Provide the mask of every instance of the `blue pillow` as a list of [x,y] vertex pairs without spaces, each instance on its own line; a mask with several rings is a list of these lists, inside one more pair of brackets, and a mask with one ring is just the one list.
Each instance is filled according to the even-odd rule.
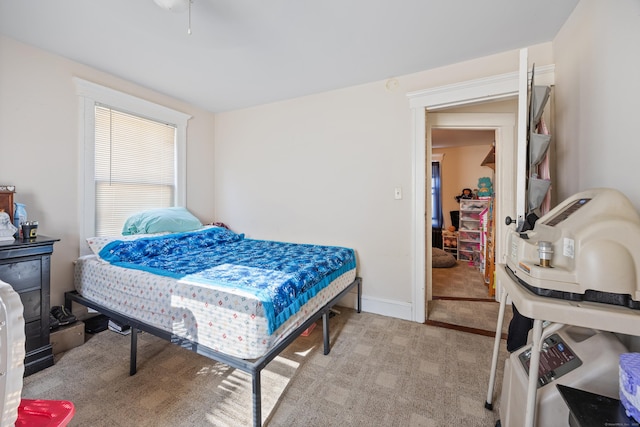
[[122,235],[149,234],[167,232],[183,232],[195,230],[202,227],[202,223],[186,209],[183,207],[172,207],[168,208],[162,208],[152,209],[136,213],[128,218],[123,226]]

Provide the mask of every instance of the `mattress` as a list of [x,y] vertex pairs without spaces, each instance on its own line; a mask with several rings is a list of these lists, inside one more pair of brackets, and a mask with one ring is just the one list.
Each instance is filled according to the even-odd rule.
[[239,358],[254,359],[263,355],[348,286],[356,278],[356,269],[347,270],[333,279],[328,285],[320,290],[271,333],[263,302],[251,292],[225,285],[194,280],[189,276],[177,277],[155,274],[149,271],[109,264],[96,255],[87,255],[78,259],[75,267],[74,280],[76,290],[87,299],[122,314],[176,335],[193,341],[212,349]]

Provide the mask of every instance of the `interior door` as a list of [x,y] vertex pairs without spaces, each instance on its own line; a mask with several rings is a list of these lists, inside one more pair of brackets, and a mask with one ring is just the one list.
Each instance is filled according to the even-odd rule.
[[518,90],[517,142],[516,151],[517,158],[516,163],[516,217],[514,219],[519,223],[524,220],[526,212],[526,173],[527,169],[526,165],[527,157],[527,129],[528,107],[528,50],[523,48],[520,52]]
[[[507,252],[510,248],[506,245],[506,238],[511,229],[515,229],[525,218],[527,205],[527,146],[529,87],[531,76],[531,70],[534,64],[530,64],[530,60],[527,49],[521,49],[520,54],[518,77],[518,102],[517,125],[517,136],[514,157],[515,168],[509,168],[507,164],[503,163],[504,171],[509,171],[502,177],[509,182],[508,173],[513,173],[512,179],[515,198],[512,212],[507,208],[501,216],[498,212],[495,217],[497,227],[502,230],[498,232],[502,249],[496,253],[496,267],[500,269],[500,264],[505,264]],[[554,65],[540,67],[536,67],[535,74],[535,84],[550,86],[554,85]],[[497,275],[496,286],[496,299],[500,299],[501,287],[499,277]],[[503,156],[500,161],[509,162],[509,156]],[[508,225],[506,223],[513,221]]]
[[[531,97],[530,88],[533,83],[537,87],[551,87],[554,83],[554,79],[553,66],[537,67],[529,61],[527,49],[523,49],[520,53],[519,78],[518,85],[518,127],[517,150],[516,188],[517,194],[516,211],[517,217],[512,219],[517,220],[518,225],[525,219],[528,209],[528,196],[527,174],[529,170],[528,159],[528,141],[530,106]],[[545,101],[535,102],[535,96],[534,101],[538,106],[534,108],[544,108]],[[534,78],[535,71],[535,82],[531,83]],[[534,154],[536,145],[534,145]]]

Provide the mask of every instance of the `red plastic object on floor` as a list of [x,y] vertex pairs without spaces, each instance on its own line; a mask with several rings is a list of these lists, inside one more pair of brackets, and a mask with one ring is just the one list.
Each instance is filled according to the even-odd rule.
[[18,409],[18,416],[15,425],[17,427],[63,427],[67,425],[73,417],[75,412],[75,408],[72,402],[60,400],[42,400],[22,399]]
[[312,323],[311,326],[301,333],[301,337],[302,336],[306,337],[310,335],[310,334],[316,326],[316,323]]

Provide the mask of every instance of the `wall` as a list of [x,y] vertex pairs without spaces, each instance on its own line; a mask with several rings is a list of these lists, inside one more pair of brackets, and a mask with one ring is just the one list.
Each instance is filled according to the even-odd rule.
[[[0,149],[17,155],[0,157],[0,181],[17,185],[17,200],[26,204],[31,218],[40,220],[40,234],[59,237],[52,262],[52,305],[61,304],[64,291],[72,289],[72,262],[78,255],[78,103],[71,77],[75,76],[123,91],[192,115],[188,132],[188,207],[204,221],[221,220],[251,237],[350,246],[358,251],[359,273],[364,279],[364,309],[410,319],[413,304],[411,268],[412,160],[411,116],[406,93],[418,90],[516,71],[519,51],[515,50],[398,78],[397,88],[389,91],[383,81],[218,115],[214,115],[104,73],[3,37],[0,42]],[[540,65],[551,63],[551,43],[529,48]],[[32,152],[28,166],[20,160],[19,152]],[[403,199],[394,200],[395,187],[402,187]]]
[[[560,178],[557,185],[558,202],[576,193],[589,188],[606,187],[618,189],[630,199],[636,209],[640,211],[640,190],[637,183],[640,148],[638,142],[637,116],[640,111],[640,82],[637,71],[640,66],[640,57],[637,53],[637,47],[640,43],[640,2],[633,0],[621,0],[614,2],[599,0],[581,0],[553,42],[556,71],[555,105],[557,170]],[[630,351],[640,351],[640,338],[622,337]]]
[[[390,92],[383,81],[217,115],[215,131],[215,202],[217,218],[251,237],[350,246],[357,250],[360,275],[363,279],[363,308],[367,311],[411,319],[412,306],[411,223],[413,204],[411,114],[406,93],[483,77],[518,71],[519,54],[517,50],[398,78],[398,89]],[[551,63],[551,43],[529,48],[539,65]],[[403,188],[403,199],[394,199],[394,187]]]
[[[518,70],[518,50],[507,52],[397,78],[399,88],[388,92],[383,81],[218,115],[214,116],[173,99],[43,51],[0,36],[0,182],[17,185],[17,200],[26,204],[31,218],[40,220],[40,233],[62,238],[53,257],[52,305],[62,302],[62,292],[72,288],[72,261],[78,253],[77,208],[78,109],[71,77],[76,75],[194,115],[188,130],[188,206],[204,221],[212,215],[253,237],[347,245],[358,251],[366,309],[405,316],[411,309],[411,243],[412,175],[411,118],[405,93]],[[539,66],[556,63],[556,133],[558,164],[558,201],[591,186],[609,186],[622,190],[640,210],[640,192],[635,179],[640,152],[635,124],[640,107],[640,56],[635,53],[640,42],[640,4],[635,0],[582,0],[554,41],[529,48],[529,56]],[[403,200],[393,199],[394,187],[403,187]]]
[[443,205],[444,227],[445,228],[451,225],[450,211],[455,210],[459,210],[459,204],[456,200],[455,197],[461,194],[462,188],[470,188],[474,190],[478,188],[478,179],[481,177],[490,177],[493,183],[493,170],[489,167],[480,165],[491,149],[491,145],[478,145],[474,146],[464,146],[432,149],[433,154],[444,154],[441,164],[442,191]]
[[30,220],[39,220],[39,234],[62,239],[54,247],[52,262],[51,305],[62,304],[64,291],[73,289],[73,262],[78,256],[79,243],[78,216],[78,160],[80,149],[78,134],[79,106],[72,77],[76,76],[192,115],[188,129],[187,160],[187,205],[202,221],[211,221],[213,217],[213,135],[214,115],[158,93],[153,92],[110,75],[15,41],[0,35],[0,168],[0,183],[16,185],[15,201],[25,203]]
[[[481,114],[492,113],[511,113],[517,116],[517,98],[495,101],[446,109],[439,112],[464,114],[475,113]],[[454,210],[457,203],[454,198],[465,186],[460,183],[455,182],[455,177],[451,179],[451,184],[445,182],[445,192],[443,202],[443,207],[445,214],[445,225],[450,225],[450,217],[448,213],[450,210]],[[489,176],[495,185],[495,175],[494,170],[488,167],[479,166],[489,150],[486,146],[486,151],[473,167],[477,169],[478,177],[483,176]],[[477,184],[477,179],[471,176],[471,181],[476,183],[470,187],[475,188]],[[432,148],[432,153],[438,153],[442,149],[436,148]],[[539,57],[540,53],[534,49],[532,53]],[[429,113],[429,117],[439,114],[437,113]],[[457,171],[452,173],[457,177]],[[508,145],[509,141],[503,141]],[[480,157],[480,152],[476,154]],[[449,180],[447,175],[447,182]]]
[[636,208],[640,211],[640,188],[637,183],[640,148],[638,141],[638,115],[640,111],[640,81],[637,71],[640,67],[640,56],[637,52],[640,41],[640,3],[636,0],[619,0],[615,2],[600,0],[581,0],[553,43],[556,68],[556,94],[555,99],[557,131],[557,167],[560,178],[558,185],[558,201],[563,200],[576,192],[595,187],[609,187],[618,189],[628,196]]

